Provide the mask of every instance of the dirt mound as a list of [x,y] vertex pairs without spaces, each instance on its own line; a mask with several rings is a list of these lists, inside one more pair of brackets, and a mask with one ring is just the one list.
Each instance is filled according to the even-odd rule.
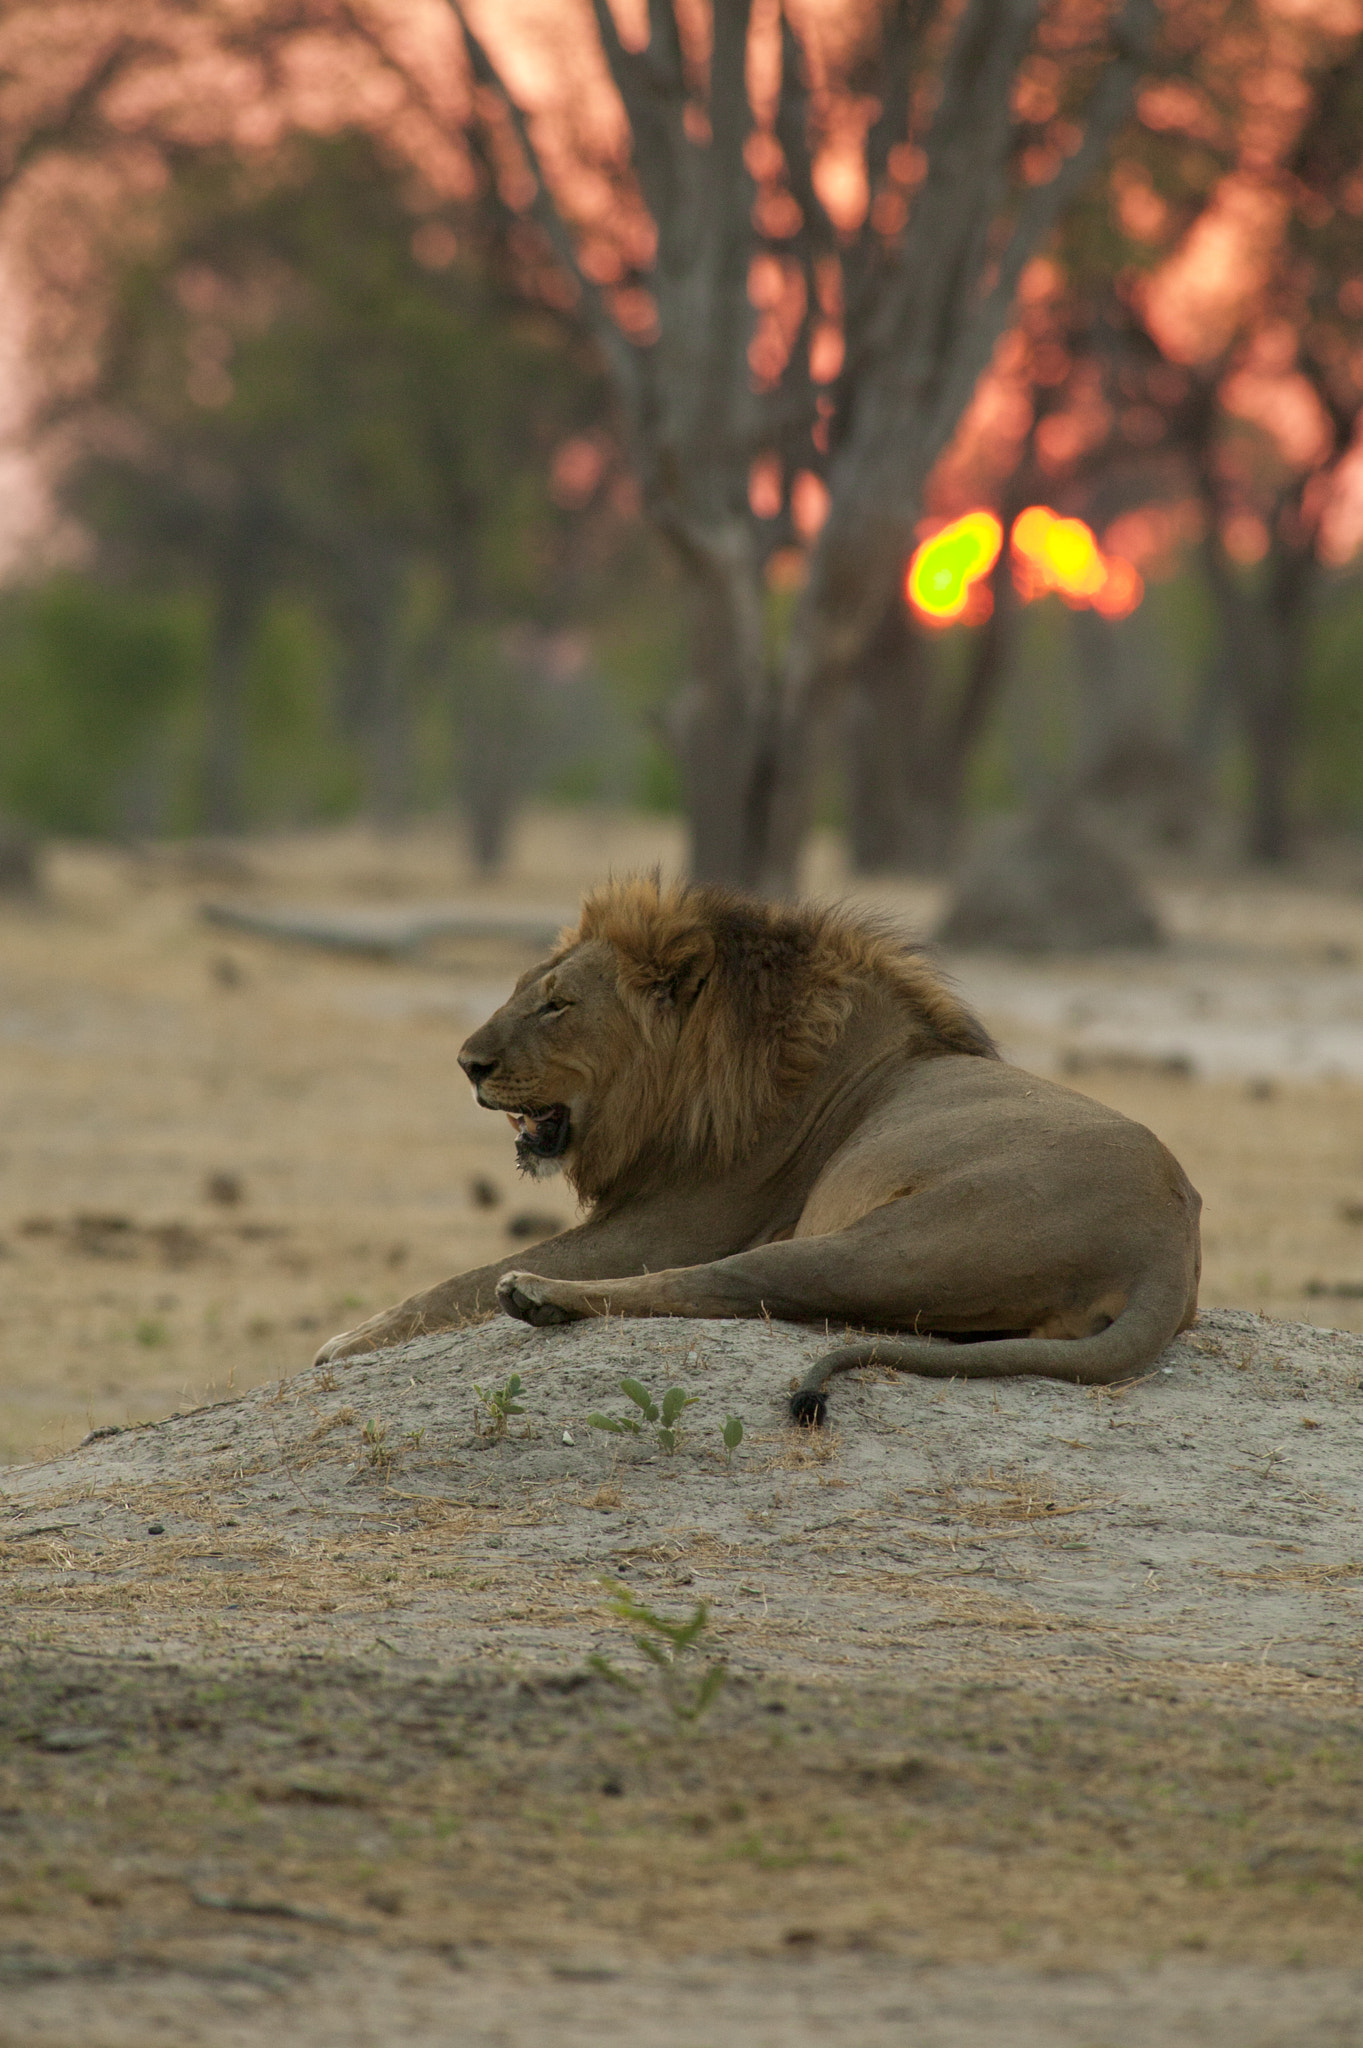
[[[1357,1643],[1339,1621],[1363,1576],[1352,1506],[1363,1452],[1363,1338],[1210,1310],[1142,1382],[1089,1392],[1048,1380],[943,1384],[874,1372],[838,1383],[822,1437],[791,1430],[784,1417],[787,1389],[829,1341],[808,1327],[733,1321],[597,1321],[539,1333],[505,1319],[294,1377],[235,1402],[100,1438],[56,1462],[0,1474],[6,1556],[24,1563],[8,1597],[84,1615],[91,1644],[161,1651],[218,1641],[223,1575],[235,1586],[230,1629],[235,1649],[290,1650],[302,1619],[326,1652],[369,1653],[379,1638],[407,1653],[450,1659],[485,1651],[555,1664],[601,1649],[613,1632],[600,1614],[601,1578],[623,1573],[687,1587],[712,1602],[734,1660],[806,1676],[852,1665],[876,1676],[1009,1658],[1226,1661],[1325,1675],[1356,1663]],[[394,1553],[381,1616],[334,1541],[364,1531]],[[673,1452],[620,1384],[628,1378],[660,1398],[675,1383],[694,1397]],[[421,1561],[437,1551],[486,1557],[487,1583],[432,1584]],[[516,1374],[521,1382],[503,1426],[489,1402]],[[721,1430],[737,1414],[746,1432],[730,1463]],[[110,1605],[110,1571],[137,1600]],[[829,1619],[811,1636],[809,1613],[827,1600]]]
[[[739,2048],[767,2035],[846,2048],[913,2035],[940,2048],[1038,2042],[1334,2043],[1358,1996],[1358,1471],[1363,1450],[1363,1339],[1213,1310],[1137,1383],[1089,1391],[1048,1381],[937,1383],[872,1372],[836,1385],[828,1430],[811,1438],[783,1420],[788,1386],[828,1341],[824,1331],[755,1322],[592,1322],[540,1333],[503,1320],[319,1371],[157,1425],[100,1433],[63,1459],[0,1474],[0,1550],[8,1646],[0,1665],[0,2041],[122,2048],[158,2029],[217,2048],[245,2048],[286,2028],[299,2045],[445,2042],[452,2007],[469,2042],[631,2041]],[[675,1693],[635,1642],[696,1624]],[[647,1411],[674,1384],[693,1397],[672,1450]],[[700,1723],[677,1716],[721,1664],[727,1675]],[[722,1425],[746,1423],[730,1463]]]
[[987,835],[964,869],[953,901],[936,935],[941,944],[964,949],[987,948],[1023,953],[1080,953],[1111,949],[1151,949],[1164,943],[1159,921],[1127,866],[1080,822],[1068,805],[1051,805],[1034,817],[1000,823]]

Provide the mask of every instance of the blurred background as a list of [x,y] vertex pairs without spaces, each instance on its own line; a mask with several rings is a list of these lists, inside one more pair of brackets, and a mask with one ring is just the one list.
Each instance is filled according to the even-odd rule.
[[593,879],[641,863],[744,886],[862,897],[930,935],[1012,1053],[1153,1123],[1209,1198],[1207,1299],[1363,1327],[1363,12],[1350,0],[806,0],[5,0],[0,9],[0,1152],[0,1457],[13,1458],[290,1370],[361,1311],[570,1221],[563,1193],[514,1189],[508,1148],[456,1088],[452,1054]]

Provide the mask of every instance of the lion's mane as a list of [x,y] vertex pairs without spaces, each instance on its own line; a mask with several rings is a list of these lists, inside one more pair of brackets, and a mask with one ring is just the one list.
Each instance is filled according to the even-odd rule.
[[711,886],[662,883],[654,876],[605,883],[584,900],[579,924],[562,935],[556,959],[589,941],[605,941],[619,958],[620,1042],[603,1052],[611,1084],[594,1103],[590,1128],[569,1173],[582,1195],[597,1200],[620,1182],[646,1151],[650,1172],[725,1169],[752,1151],[783,1106],[820,1067],[862,1002],[888,998],[903,1011],[906,1050],[921,1056],[948,1053],[998,1057],[988,1033],[929,961],[874,914],[838,908],[766,903]]

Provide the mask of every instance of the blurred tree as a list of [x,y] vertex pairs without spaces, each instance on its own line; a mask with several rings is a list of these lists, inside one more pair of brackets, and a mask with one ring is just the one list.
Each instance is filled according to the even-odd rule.
[[[1200,558],[1221,626],[1208,688],[1182,743],[1164,727],[1158,662],[1141,642],[1145,620],[1113,624],[1089,612],[1076,613],[1083,721],[1076,781],[1109,802],[1140,793],[1170,832],[1199,808],[1196,766],[1211,767],[1215,735],[1231,719],[1243,736],[1252,773],[1248,844],[1258,858],[1280,859],[1287,850],[1310,622],[1323,579],[1359,543],[1356,428],[1363,397],[1363,48],[1355,31],[1227,9],[1214,16],[1172,11],[1167,32],[1186,48],[1178,75],[1146,85],[1103,190],[1092,190],[1070,213],[1053,262],[1038,266],[1016,321],[928,490],[933,509],[948,516],[982,500],[1009,515],[1034,498],[1088,518],[1114,552],[1159,562],[1200,532]],[[933,678],[921,660],[865,673],[858,743],[871,781],[895,774],[895,729],[922,729]],[[923,814],[941,777],[931,761],[903,789],[897,858],[918,857]],[[990,621],[960,706],[977,706],[998,629]],[[934,750],[947,762],[960,720],[938,718]],[[912,628],[897,621],[880,644],[911,636]],[[1007,557],[995,577],[995,593],[1007,596]]]
[[1260,253],[1259,282],[1221,350],[1197,361],[1179,425],[1206,513],[1203,562],[1221,621],[1220,670],[1227,696],[1238,714],[1252,767],[1248,849],[1258,860],[1281,862],[1292,848],[1292,790],[1298,764],[1310,628],[1329,565],[1346,557],[1360,539],[1346,502],[1359,460],[1354,441],[1363,401],[1363,45],[1357,45],[1315,82],[1311,105],[1277,180],[1280,217]]
[[138,821],[138,774],[154,731],[190,693],[201,656],[199,621],[191,606],[105,587],[94,580],[64,574],[35,589],[11,589],[0,600],[0,808],[44,831],[78,834],[119,834]]
[[[1128,0],[1122,15],[1024,0],[972,0],[958,13],[900,0],[855,10],[800,36],[785,15],[758,25],[750,0],[714,0],[706,47],[671,0],[650,0],[644,47],[628,45],[606,0],[592,0],[598,38],[628,127],[623,143],[588,142],[570,114],[535,125],[506,89],[497,63],[459,10],[504,189],[540,228],[612,373],[648,515],[673,548],[692,590],[694,687],[678,718],[696,874],[789,889],[810,806],[810,735],[829,702],[874,643],[908,556],[926,482],[1007,322],[1022,271],[1104,156],[1131,103],[1155,16],[1147,0]],[[765,574],[793,541],[808,546],[808,566],[782,647],[771,650]]]
[[[204,764],[204,822],[217,831],[244,822],[246,677],[263,610],[281,586],[306,590],[333,624],[344,652],[339,711],[359,744],[370,811],[391,821],[409,801],[412,694],[418,670],[449,684],[459,634],[473,625],[543,616],[566,517],[550,496],[554,451],[600,408],[592,377],[551,322],[500,294],[467,218],[456,228],[367,137],[351,133],[324,140],[296,138],[263,160],[213,153],[183,163],[170,187],[121,230],[113,303],[95,382],[50,416],[68,451],[61,496],[97,541],[104,567],[158,585],[169,579],[210,594],[213,627]],[[424,617],[416,631],[413,581],[422,581]]]

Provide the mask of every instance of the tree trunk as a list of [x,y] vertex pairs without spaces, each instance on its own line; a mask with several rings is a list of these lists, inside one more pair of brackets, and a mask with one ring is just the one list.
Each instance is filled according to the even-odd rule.
[[481,661],[471,661],[466,647],[462,665],[451,672],[451,693],[457,736],[456,792],[466,823],[471,854],[478,873],[488,876],[503,867],[516,817],[544,762],[542,679],[529,630],[501,634],[495,654],[489,650]]
[[928,679],[925,649],[907,617],[902,601],[891,605],[848,693],[847,746],[848,843],[853,870],[860,874],[908,872],[914,865],[912,823],[919,794],[914,785],[914,767],[923,726]]
[[245,826],[246,706],[249,658],[260,611],[262,594],[248,564],[242,564],[226,577],[219,591],[208,675],[203,773],[203,823],[209,833],[237,833]]
[[1293,848],[1292,785],[1296,764],[1302,674],[1315,576],[1314,557],[1305,555],[1275,563],[1261,655],[1253,677],[1254,688],[1244,705],[1245,732],[1251,759],[1252,780],[1247,842],[1251,859],[1268,864],[1282,864]]
[[960,840],[967,773],[976,747],[1005,680],[1011,653],[1016,604],[1007,575],[997,578],[995,610],[974,637],[968,669],[957,696],[935,689],[925,632],[916,627],[898,591],[850,687],[849,752],[849,839],[855,872],[938,873],[951,865]]
[[1226,673],[1250,759],[1251,789],[1246,832],[1246,849],[1253,860],[1276,866],[1290,857],[1293,838],[1291,795],[1299,730],[1301,680],[1319,568],[1311,545],[1277,539],[1256,583],[1248,583],[1229,562],[1215,534],[1204,546],[1203,559],[1219,616]]
[[402,645],[402,612],[405,564],[393,551],[372,542],[350,563],[350,583],[343,606],[343,625],[350,647],[343,701],[343,721],[360,748],[365,810],[380,826],[393,827],[406,815],[410,798],[411,760],[411,715]]
[[740,528],[708,536],[704,552],[690,545],[681,556],[692,581],[691,640],[694,680],[670,725],[682,764],[689,830],[689,870],[696,881],[753,886],[759,879],[758,823],[754,813],[754,793],[761,783],[761,750],[766,740],[770,682],[765,650],[764,592],[760,559],[747,533]]

